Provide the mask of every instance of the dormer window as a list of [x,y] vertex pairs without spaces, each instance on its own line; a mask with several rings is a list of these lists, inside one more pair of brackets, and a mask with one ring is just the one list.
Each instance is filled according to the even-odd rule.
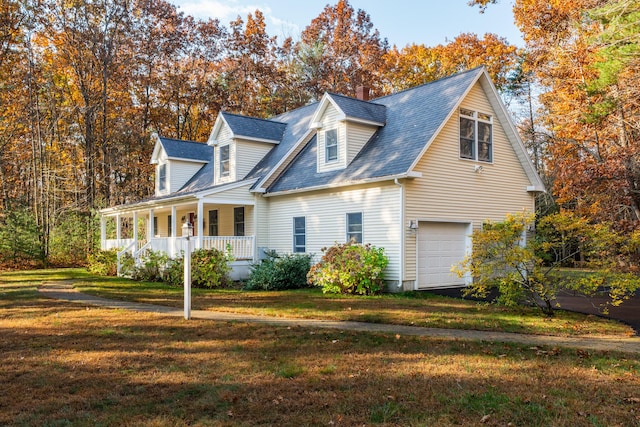
[[228,176],[229,174],[229,153],[230,145],[220,146],[220,176]]
[[465,159],[487,162],[492,162],[492,116],[486,114],[462,108],[460,110],[460,158]]
[[166,184],[167,177],[166,174],[166,164],[160,164],[158,167],[158,190],[161,191],[165,191],[167,187]]
[[325,131],[325,158],[326,162],[336,161],[338,158],[338,142],[337,129],[332,129]]

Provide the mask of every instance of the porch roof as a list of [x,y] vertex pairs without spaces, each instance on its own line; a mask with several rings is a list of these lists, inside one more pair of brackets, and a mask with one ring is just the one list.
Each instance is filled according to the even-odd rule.
[[186,190],[184,186],[179,192],[168,195],[153,197],[137,202],[101,209],[99,213],[105,216],[112,216],[117,214],[133,212],[142,208],[165,207],[178,204],[182,205],[190,203],[195,203],[202,199],[210,202],[214,200],[218,203],[223,203],[222,199],[216,199],[215,194],[222,193],[226,191],[245,186],[247,186],[247,198],[242,200],[236,199],[229,199],[225,202],[232,204],[240,202],[242,204],[250,204],[248,199],[252,197],[248,191],[248,188],[255,183],[256,179],[248,179],[230,183],[215,185],[211,185],[199,187],[195,186],[194,190]]

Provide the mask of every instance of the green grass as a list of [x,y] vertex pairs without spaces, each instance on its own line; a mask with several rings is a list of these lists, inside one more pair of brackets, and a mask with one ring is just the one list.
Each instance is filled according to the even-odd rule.
[[[214,290],[192,289],[192,309],[211,310],[258,315],[383,323],[442,328],[482,330],[565,336],[611,335],[624,337],[634,335],[632,328],[614,321],[598,317],[569,312],[559,311],[551,318],[543,317],[537,309],[523,307],[510,308],[479,302],[448,298],[425,292],[410,292],[372,296],[352,296],[323,294],[319,289],[307,289],[280,291],[268,291]],[[171,287],[161,283],[142,283],[120,278],[95,278],[81,274],[75,287],[82,292],[115,299],[180,307],[183,305],[183,287]],[[70,275],[77,274],[75,270],[71,270]]]
[[[210,426],[276,425],[281,426],[363,425],[403,426],[504,425],[575,427],[602,425],[638,426],[640,355],[539,347],[523,345],[294,327],[283,327],[237,322],[192,321],[154,314],[99,308],[46,298],[35,290],[42,280],[78,278],[97,287],[100,282],[123,296],[150,289],[156,298],[172,299],[172,295],[154,284],[135,285],[119,280],[96,281],[79,270],[30,273],[31,281],[16,273],[0,273],[0,342],[2,390],[0,417],[1,426]],[[299,294],[307,309],[320,310],[324,300],[337,313],[366,310],[386,304],[412,312],[407,300],[434,309],[434,302],[446,303],[447,299],[392,296],[359,299],[330,297],[307,291],[273,295],[261,292],[252,306],[267,305],[272,301]],[[214,299],[251,298],[252,293],[197,291],[197,298],[207,296],[207,304],[221,304]],[[473,305],[480,314],[492,306]],[[465,311],[466,301],[450,313]],[[585,317],[584,322],[599,321]]]

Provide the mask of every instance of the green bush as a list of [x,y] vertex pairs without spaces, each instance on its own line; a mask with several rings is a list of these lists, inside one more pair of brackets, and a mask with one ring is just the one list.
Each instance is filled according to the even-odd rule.
[[322,287],[323,293],[335,293],[369,295],[381,292],[384,285],[384,270],[388,264],[388,259],[384,254],[384,248],[376,248],[368,244],[364,245],[351,242],[342,244],[336,244],[330,248],[323,248],[324,254],[320,262],[312,267],[307,276],[309,283]]
[[99,250],[89,255],[87,269],[90,273],[101,276],[116,276],[117,272],[117,257],[118,249],[113,249],[109,250]]
[[[225,252],[215,249],[206,250],[204,249],[197,249],[191,255],[191,265],[192,287],[199,288],[210,288],[229,287],[232,283],[229,274],[231,268],[229,264],[234,259]],[[184,256],[169,261],[165,274],[164,281],[172,285],[181,286],[184,282]]]
[[267,252],[267,258],[252,266],[250,276],[243,289],[252,290],[274,290],[295,289],[308,287],[307,279],[307,275],[310,269],[312,256],[307,254],[287,254],[279,255],[274,251]]
[[[140,264],[133,266],[131,278],[138,281],[158,282],[164,280],[164,274],[169,262],[169,257],[164,252],[148,250],[142,258]],[[123,262],[123,266],[127,263]]]

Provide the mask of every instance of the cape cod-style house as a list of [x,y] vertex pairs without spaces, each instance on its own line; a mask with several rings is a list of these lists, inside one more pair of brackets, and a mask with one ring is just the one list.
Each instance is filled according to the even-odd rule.
[[206,144],[156,137],[151,162],[156,165],[155,196],[139,202],[101,210],[102,249],[118,248],[137,257],[147,248],[164,251],[175,257],[184,248],[183,223],[194,223],[194,248],[231,248],[235,257],[234,278],[246,277],[250,263],[258,260],[264,248],[283,253],[310,253],[320,258],[323,247],[352,239],[384,248],[389,261],[385,276],[392,291],[461,286],[470,278],[459,279],[449,270],[471,250],[470,233],[488,220],[502,220],[507,213],[533,211],[535,194],[545,189],[485,68],[480,67],[388,96],[368,101],[366,95],[354,98],[328,93],[317,102],[266,120],[220,112]]

